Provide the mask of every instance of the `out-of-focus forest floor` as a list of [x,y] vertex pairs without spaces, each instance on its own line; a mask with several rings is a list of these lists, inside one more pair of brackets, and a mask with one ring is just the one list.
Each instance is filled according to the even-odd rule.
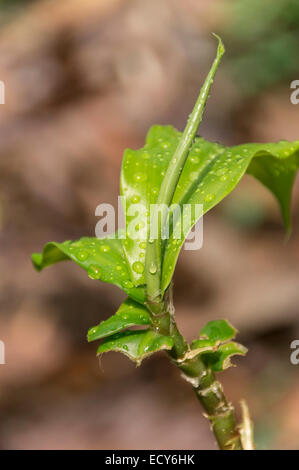
[[[185,1],[67,0],[42,0],[9,16],[2,10],[0,40],[0,78],[6,85],[6,104],[0,106],[0,308],[0,339],[5,342],[7,364],[0,367],[0,447],[6,449],[142,449],[216,449],[207,423],[190,389],[161,353],[148,360],[138,369],[125,358],[112,353],[103,358],[100,366],[95,356],[96,345],[86,343],[86,330],[114,312],[124,297],[116,288],[90,280],[82,270],[71,263],[62,263],[38,274],[32,268],[30,254],[49,240],[59,241],[94,235],[96,206],[102,202],[117,203],[119,173],[123,149],[142,147],[147,128],[154,123],[170,124],[182,128],[213,57],[216,45],[209,31],[221,31],[228,18],[222,2]],[[178,265],[175,281],[175,300],[178,323],[189,340],[207,320],[226,317],[240,330],[239,340],[249,347],[248,357],[236,360],[237,366],[221,376],[229,397],[236,405],[240,398],[247,398],[255,422],[259,448],[299,448],[299,366],[290,365],[290,342],[299,337],[298,287],[299,245],[299,184],[295,185],[293,203],[293,234],[286,245],[277,205],[271,195],[247,176],[244,181],[224,203],[204,218],[204,246],[199,252],[183,252]],[[299,108],[290,103],[289,81],[285,77],[257,95],[246,95],[230,73],[228,57],[219,71],[200,133],[207,138],[235,145],[243,141],[272,141],[299,138]]]

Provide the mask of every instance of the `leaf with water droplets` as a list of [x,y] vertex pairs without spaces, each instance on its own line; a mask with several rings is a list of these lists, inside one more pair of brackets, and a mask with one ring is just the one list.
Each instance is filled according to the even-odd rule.
[[35,253],[31,256],[35,268],[39,271],[48,266],[64,260],[73,260],[86,271],[91,279],[99,280],[116,285],[122,289],[132,298],[139,302],[143,303],[145,299],[144,287],[135,287],[133,283],[123,250],[122,244],[122,240],[115,238],[108,238],[102,239],[85,237],[75,241],[67,241],[62,243],[52,242],[45,245],[42,253]]
[[229,321],[225,320],[214,320],[209,322],[200,330],[200,339],[207,339],[213,341],[217,341],[224,342],[235,338],[237,331],[230,323]]
[[210,367],[213,371],[218,372],[225,370],[230,367],[235,366],[231,361],[231,357],[235,355],[240,355],[245,356],[248,350],[242,345],[238,343],[234,342],[229,342],[218,347],[217,351],[204,353],[202,354],[202,358],[207,367]]
[[97,353],[99,355],[106,352],[113,351],[121,352],[139,365],[143,359],[158,351],[172,349],[173,345],[173,339],[169,336],[163,336],[152,330],[148,329],[144,330],[134,331],[129,330],[110,336],[103,341],[99,347]]
[[89,342],[93,341],[109,336],[129,327],[136,326],[150,325],[151,323],[150,316],[148,311],[145,306],[143,306],[133,300],[128,298],[125,302],[124,301],[116,313],[116,314],[107,319],[103,321],[98,325],[89,329],[88,334],[88,340]]
[[[296,172],[299,165],[299,141],[291,142],[284,141],[274,144],[247,144],[231,147],[227,147],[208,142],[201,138],[196,138],[191,148],[176,189],[172,203],[182,210],[178,217],[174,212],[170,219],[172,228],[169,238],[165,243],[162,273],[162,292],[166,289],[172,277],[177,259],[181,248],[187,235],[198,219],[221,201],[234,189],[246,172],[254,176],[272,191],[280,205],[285,225],[289,230],[290,222],[290,208],[291,192]],[[190,210],[184,219],[184,207],[188,203]],[[202,205],[202,212],[196,212],[196,205]],[[180,135],[173,130],[173,137],[179,139]]]
[[201,329],[200,334],[200,338],[192,341],[191,346],[191,350],[188,354],[188,357],[191,358],[203,353],[212,352],[217,351],[221,343],[224,343],[234,338],[237,334],[237,330],[226,320],[214,320],[209,322]]
[[[231,147],[225,147],[219,144],[206,141],[200,137],[195,138],[178,183],[172,202],[173,207],[169,221],[170,233],[164,244],[164,254],[162,270],[162,292],[166,289],[172,277],[178,256],[186,237],[198,219],[221,201],[234,189],[246,172],[254,176],[273,192],[280,204],[285,224],[289,228],[290,197],[292,187],[299,161],[299,140],[292,143],[284,141],[276,144],[247,144]],[[139,257],[145,256],[146,240],[148,236],[148,221],[150,206],[156,202],[162,181],[182,134],[171,126],[155,126],[151,128],[146,139],[146,144],[141,150],[125,150],[121,175],[121,191],[126,203],[127,238],[124,243],[124,252],[128,260],[134,282],[138,285],[144,284],[144,267]],[[135,227],[141,228],[140,237],[134,231]],[[184,212],[184,205],[189,205],[190,212]],[[202,211],[197,210],[202,204]],[[175,208],[180,208],[177,213]]]
[[245,355],[247,352],[247,348],[240,344],[235,342],[228,342],[236,336],[237,330],[226,320],[215,320],[207,323],[200,332],[200,338],[195,340],[191,344],[190,351],[185,355],[189,360],[200,355],[205,364],[214,371],[218,372],[224,370],[233,365],[229,359],[234,355]]
[[155,203],[157,199],[162,181],[169,163],[177,144],[177,136],[178,132],[172,126],[153,126],[148,133],[145,146],[138,150],[133,150],[127,149],[124,154],[121,173],[121,195],[124,196],[126,217],[126,238],[124,241],[124,251],[126,256],[131,270],[131,274],[136,284],[141,285],[145,283],[144,268],[144,262],[148,229],[150,205]]

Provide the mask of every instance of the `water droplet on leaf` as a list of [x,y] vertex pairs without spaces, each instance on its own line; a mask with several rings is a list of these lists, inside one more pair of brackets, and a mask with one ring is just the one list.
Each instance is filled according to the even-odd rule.
[[144,266],[142,262],[137,261],[133,263],[133,267],[132,265],[134,271],[139,274],[142,274],[144,270]]
[[100,247],[100,251],[105,252],[106,252],[110,251],[110,247],[107,245],[103,245]]
[[138,172],[139,173],[135,173],[134,177],[133,177],[136,182],[142,182],[146,181],[147,177],[148,176],[144,173]]
[[77,259],[81,261],[85,261],[88,257],[88,252],[87,252],[84,250],[81,249],[77,251],[76,254]]
[[125,289],[130,289],[134,287],[133,283],[130,281],[124,281],[123,286]]
[[195,164],[199,162],[199,158],[196,156],[190,156],[190,161],[194,164]]
[[139,195],[135,195],[133,196],[132,197],[132,203],[137,204],[140,200],[140,199]]
[[151,265],[149,269],[149,271],[151,274],[155,274],[157,271],[157,266],[153,263],[151,263]]
[[207,195],[206,195],[204,199],[206,203],[207,202],[211,202],[214,198],[215,197],[214,194],[209,194]]
[[88,276],[92,279],[100,279],[101,276],[101,272],[99,267],[95,265],[91,265],[88,269]]

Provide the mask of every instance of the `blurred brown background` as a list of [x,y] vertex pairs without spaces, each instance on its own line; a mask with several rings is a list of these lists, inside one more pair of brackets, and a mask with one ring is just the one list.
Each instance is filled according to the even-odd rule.
[[[147,129],[152,123],[172,124],[182,129],[215,53],[216,43],[210,33],[214,31],[222,35],[228,51],[218,74],[201,129],[203,137],[231,145],[246,141],[273,141],[281,139],[299,140],[299,106],[290,104],[290,82],[299,78],[299,5],[297,0],[245,0],[241,1],[163,0],[50,0],[32,1],[0,0],[0,78],[6,84],[6,104],[0,106],[0,234],[1,244],[0,339],[5,342],[7,364],[0,366],[0,447],[4,449],[216,449],[208,425],[190,388],[161,353],[148,360],[138,369],[121,355],[112,353],[103,358],[100,367],[95,355],[97,345],[85,343],[87,329],[113,313],[123,299],[123,294],[116,288],[90,280],[80,268],[70,263],[63,263],[38,274],[31,267],[30,252],[39,251],[48,240],[61,241],[94,234],[96,206],[102,202],[116,203],[120,165],[124,148],[142,146]],[[290,365],[290,342],[299,338],[298,289],[299,233],[299,184],[295,186],[293,202],[293,235],[286,245],[276,201],[259,184],[247,177],[233,194],[204,219],[204,247],[198,252],[182,252],[175,279],[175,299],[178,323],[190,340],[207,320],[226,317],[241,331],[239,339],[249,347],[248,357],[236,361],[239,366],[221,374],[228,396],[236,404],[242,396],[248,400],[256,426],[256,439],[259,448],[299,449],[299,366]]]

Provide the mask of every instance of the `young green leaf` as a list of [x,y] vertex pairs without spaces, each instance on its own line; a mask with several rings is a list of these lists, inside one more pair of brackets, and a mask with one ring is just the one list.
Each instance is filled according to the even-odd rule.
[[35,253],[31,256],[35,268],[39,271],[48,266],[64,260],[73,260],[87,272],[90,278],[113,284],[121,288],[132,298],[139,302],[143,303],[145,299],[144,287],[135,287],[132,281],[123,251],[122,246],[122,241],[118,239],[107,238],[103,239],[84,237],[77,241],[66,241],[62,243],[52,242],[45,245],[42,253]]
[[[288,233],[291,227],[290,212],[292,187],[296,176],[296,172],[299,166],[299,160],[298,145],[298,141],[293,145],[283,140],[280,144],[268,144],[264,146],[263,153],[258,154],[251,162],[246,172],[257,179],[272,192],[279,202],[284,223]],[[276,155],[274,158],[272,155]],[[277,158],[278,153],[279,157]]]
[[97,354],[100,355],[105,352],[114,351],[122,352],[124,354],[130,359],[140,365],[143,359],[156,352],[162,350],[170,350],[173,346],[173,339],[169,336],[164,336],[152,330],[148,329],[146,330],[132,331],[128,330],[108,337],[101,344],[98,349]]
[[[179,206],[183,216],[183,205],[188,204],[195,209],[195,204],[203,204],[203,215],[226,197],[236,186],[246,172],[254,176],[270,189],[276,197],[280,205],[286,227],[289,228],[290,199],[292,187],[299,162],[298,152],[299,148],[299,141],[291,142],[284,141],[274,144],[246,144],[227,148],[217,143],[208,142],[199,137],[194,140],[176,189],[172,203]],[[136,151],[127,150],[124,157],[121,178],[121,190],[126,199],[127,211],[131,216],[127,218],[127,226],[131,223],[132,215],[130,208],[132,204],[143,204],[147,210],[138,218],[138,225],[144,227],[147,236],[148,213],[151,204],[156,202],[162,181],[172,156],[178,145],[182,134],[171,126],[157,126],[152,127],[147,135],[146,144],[142,149]],[[165,243],[162,277],[162,292],[166,289],[172,277],[177,259],[181,248],[188,233],[197,221],[198,216],[194,209],[189,220],[183,224],[180,217],[170,223],[170,237]],[[127,238],[124,248],[131,270],[132,275],[139,285],[145,282],[143,269],[139,265],[141,256],[145,256],[146,243],[143,238],[135,240]],[[177,238],[178,229],[176,224],[180,226],[184,225],[184,234],[181,238]]]
[[158,232],[154,236],[150,235],[147,246],[146,259],[146,271],[147,297],[150,304],[157,311],[157,304],[163,296],[161,289],[161,277],[163,248],[164,228],[168,218],[168,213],[164,210],[160,211],[162,206],[170,207],[179,179],[189,153],[190,148],[196,136],[210,92],[218,66],[225,51],[224,46],[220,37],[214,34],[218,41],[217,53],[211,67],[203,84],[193,109],[188,118],[187,123],[183,132],[174,151],[161,185],[154,211],[154,219],[151,224],[153,229]]
[[234,338],[237,334],[237,330],[226,320],[214,320],[209,322],[200,330],[200,338],[205,339],[216,342],[218,341],[222,343],[229,340]]
[[190,346],[190,350],[187,351],[182,358],[180,358],[179,362],[183,362],[187,360],[191,360],[204,353],[210,352],[211,353],[217,351],[218,347],[220,343],[221,342],[207,339],[197,339],[192,342]]
[[220,341],[209,339],[195,339],[197,340],[193,340],[190,346],[191,346],[191,350],[196,351],[194,350],[198,351],[198,353],[209,351],[213,351],[218,348],[219,342]]
[[[280,142],[276,144],[247,144],[226,148],[218,144],[212,144],[201,138],[197,138],[192,146],[171,204],[178,204],[182,209],[184,204],[190,204],[192,208],[197,204],[203,204],[203,215],[217,204],[233,190],[247,171],[258,179],[271,190],[276,197],[280,205],[286,226],[289,228],[290,196],[299,160],[298,157],[299,141],[291,142]],[[175,225],[166,244],[164,254],[162,276],[162,292],[166,289],[172,277],[177,259],[187,233],[197,221],[196,212],[192,211],[190,218],[184,224],[184,235],[179,239],[174,239]],[[177,132],[173,131],[173,137],[178,136]],[[181,225],[181,220],[177,219],[176,223]]]
[[233,365],[230,360],[230,357],[237,354],[241,355],[245,355],[247,351],[245,347],[235,342],[227,342],[236,336],[237,330],[226,320],[215,320],[207,323],[200,332],[200,338],[192,341],[190,350],[186,354],[186,358],[191,359],[200,355],[207,367],[209,367],[214,371],[221,371]]
[[148,213],[150,210],[150,205],[156,203],[162,181],[173,153],[177,145],[179,132],[174,130],[171,126],[155,126],[150,129],[146,138],[146,143],[144,147],[138,150],[126,150],[123,158],[120,183],[121,195],[125,198],[126,228],[126,238],[124,241],[124,250],[132,276],[138,285],[145,283],[144,270],[144,263],[146,247],[146,243],[148,235]]
[[116,314],[112,316],[98,325],[89,329],[88,334],[88,340],[89,342],[93,341],[109,336],[129,327],[135,326],[150,325],[151,323],[150,316],[148,311],[145,307],[131,299],[128,298],[125,302],[122,303]]
[[230,358],[235,355],[240,355],[245,356],[248,350],[242,345],[238,343],[234,342],[229,342],[218,347],[217,351],[211,353],[207,352],[202,354],[203,360],[207,367],[210,367],[213,371],[218,372],[222,371],[234,365],[232,363]]

